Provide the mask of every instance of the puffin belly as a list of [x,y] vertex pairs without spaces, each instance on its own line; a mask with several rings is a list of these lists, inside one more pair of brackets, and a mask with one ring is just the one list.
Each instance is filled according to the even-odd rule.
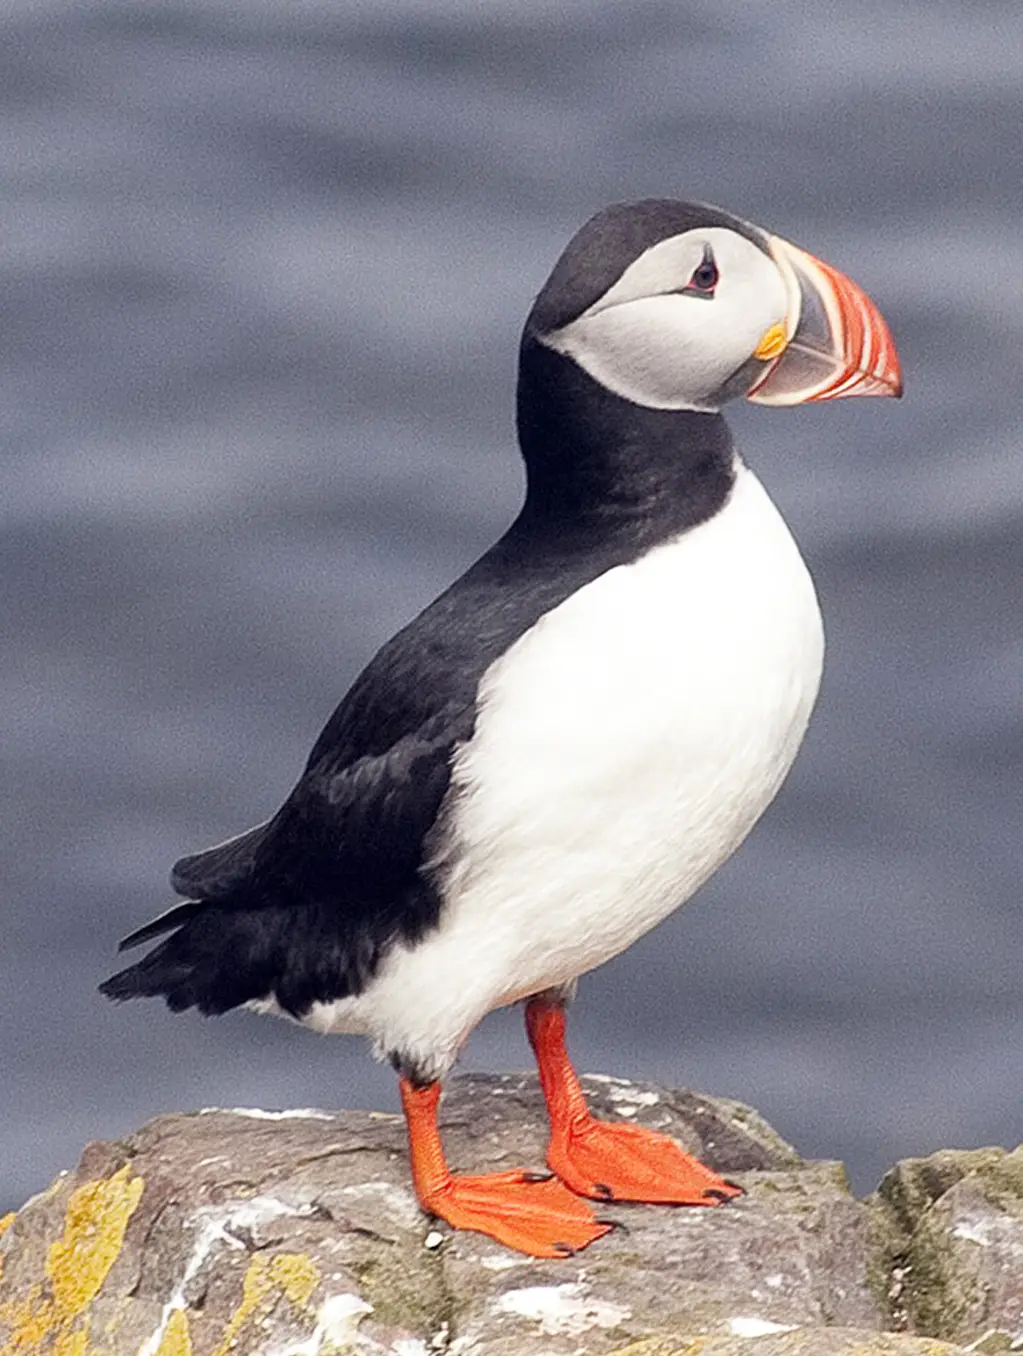
[[475,733],[456,755],[453,778],[425,868],[434,876],[444,901],[439,928],[411,946],[396,945],[358,1004],[382,1049],[405,1051],[439,1077],[476,1021],[493,1008],[570,980],[613,957],[686,900],[742,841],[773,797],[797,753],[816,697],[823,655],[822,626],[812,581],[784,522],[753,474],[740,465],[732,495],[716,516],[626,565],[607,571],[543,617],[486,671],[479,687]]

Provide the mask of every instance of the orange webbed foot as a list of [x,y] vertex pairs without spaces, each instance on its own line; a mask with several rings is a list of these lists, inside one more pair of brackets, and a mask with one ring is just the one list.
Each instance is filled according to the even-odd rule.
[[425,1209],[448,1222],[452,1227],[480,1232],[513,1249],[533,1257],[566,1258],[608,1232],[613,1226],[597,1219],[586,1203],[555,1179],[540,1178],[521,1171],[479,1176],[451,1176],[448,1181],[420,1199]]
[[548,1166],[570,1190],[595,1199],[683,1205],[716,1206],[743,1194],[742,1189],[713,1172],[666,1136],[640,1125],[602,1122],[588,1114],[556,1127],[548,1151]]
[[441,1088],[437,1082],[419,1088],[402,1078],[400,1087],[408,1128],[412,1174],[418,1198],[424,1210],[448,1222],[453,1228],[477,1231],[532,1257],[565,1258],[607,1233],[614,1226],[596,1218],[591,1208],[557,1179],[521,1171],[474,1176],[450,1174],[442,1149],[436,1120]]
[[551,1123],[551,1136],[547,1157],[548,1166],[570,1190],[595,1199],[686,1205],[715,1206],[743,1194],[741,1188],[717,1175],[664,1135],[633,1123],[601,1122],[591,1115],[566,1051],[564,1010],[561,1002],[542,995],[526,1004],[527,1033],[537,1058],[538,1068]]

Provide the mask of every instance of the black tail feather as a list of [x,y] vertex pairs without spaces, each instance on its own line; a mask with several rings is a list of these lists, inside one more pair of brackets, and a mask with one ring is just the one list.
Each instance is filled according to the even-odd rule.
[[339,926],[338,911],[334,905],[252,906],[242,898],[230,901],[189,901],[175,907],[127,937],[121,947],[138,944],[170,931],[150,952],[100,985],[100,992],[116,1002],[145,997],[163,997],[172,1012],[194,1007],[207,1016],[220,1013],[272,995],[284,1010],[298,1016],[318,1001],[327,1001],[360,993],[378,966],[382,949],[374,937],[348,933]]
[[118,951],[125,951],[181,926],[197,914],[204,906],[204,901],[193,900],[173,906],[157,917],[125,937],[118,943]]
[[261,930],[247,911],[214,911],[204,901],[192,901],[174,908],[126,939],[123,945],[133,945],[172,928],[178,929],[139,961],[116,974],[99,986],[101,994],[118,1002],[141,997],[163,997],[172,1011],[181,1011],[194,1006],[207,1015],[222,1013],[267,992],[266,956],[261,945]]
[[100,985],[98,990],[105,996],[116,1001],[126,1001],[133,998],[164,996],[172,1011],[181,1011],[196,1004],[196,996],[189,991],[193,968],[183,956],[174,956],[173,937],[135,964],[117,973]]
[[100,992],[117,1002],[142,997],[163,997],[173,1012],[195,1007],[205,1014],[219,1014],[267,992],[267,940],[261,918],[245,908],[224,908],[199,900],[177,905],[123,940],[120,949],[139,944],[168,931],[172,934],[135,963],[100,984]]

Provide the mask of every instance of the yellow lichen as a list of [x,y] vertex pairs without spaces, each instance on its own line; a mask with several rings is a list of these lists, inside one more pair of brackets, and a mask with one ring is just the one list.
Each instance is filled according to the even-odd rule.
[[0,1306],[0,1322],[8,1328],[6,1344],[2,1348],[3,1356],[20,1356],[21,1352],[30,1353],[39,1350],[51,1329],[55,1314],[53,1302],[42,1297],[42,1285],[36,1282],[22,1299],[11,1300]]
[[86,1183],[71,1194],[66,1210],[62,1238],[50,1246],[45,1264],[49,1293],[44,1293],[43,1283],[35,1283],[23,1298],[0,1305],[0,1321],[8,1328],[1,1356],[19,1356],[47,1349],[55,1356],[87,1356],[89,1320],[85,1310],[98,1293],[120,1251],[127,1223],[138,1203],[145,1185],[142,1178],[131,1179],[127,1164],[111,1178]]
[[316,1266],[306,1254],[302,1253],[293,1254],[280,1254],[275,1257],[271,1266],[271,1278],[280,1286],[288,1300],[296,1307],[305,1308],[320,1279],[320,1274]]
[[72,1194],[66,1212],[63,1238],[49,1247],[46,1267],[56,1307],[68,1318],[81,1313],[98,1293],[121,1249],[127,1224],[141,1197],[144,1185],[142,1177],[131,1178],[127,1163],[112,1178],[86,1183]]
[[171,1314],[155,1356],[193,1356],[193,1352],[187,1315],[183,1309],[175,1309]]
[[88,1323],[70,1331],[57,1329],[51,1349],[51,1356],[88,1356]]
[[254,1318],[265,1319],[281,1297],[287,1299],[291,1305],[301,1310],[305,1308],[320,1279],[320,1272],[305,1253],[282,1253],[271,1257],[257,1253],[251,1260],[243,1282],[242,1298],[230,1319],[214,1356],[227,1356],[234,1346],[243,1327]]
[[[10,1212],[0,1217],[0,1238],[7,1231],[16,1218],[15,1212]],[[2,1278],[4,1263],[4,1257],[0,1254],[0,1278]]]

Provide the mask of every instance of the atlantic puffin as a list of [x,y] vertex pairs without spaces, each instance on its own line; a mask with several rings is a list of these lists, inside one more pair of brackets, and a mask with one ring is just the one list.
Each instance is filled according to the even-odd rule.
[[[519,354],[516,427],[527,478],[523,506],[508,530],[478,561],[376,654],[327,722],[294,789],[269,821],[175,864],[170,880],[184,901],[123,939],[121,949],[164,937],[153,950],[100,986],[114,1000],[161,995],[171,1009],[216,1014],[240,1007],[290,1018],[320,1032],[364,1033],[398,1072],[416,1194],[426,1212],[536,1257],[566,1256],[608,1231],[586,1199],[718,1206],[741,1192],[665,1138],[637,1125],[601,1123],[590,1114],[565,1048],[565,1010],[581,975],[615,956],[687,900],[742,842],[776,793],[798,751],[817,695],[823,656],[822,624],[813,582],[785,522],[735,448],[720,407],[737,396],[775,407],[856,395],[901,395],[900,364],[886,322],[865,292],[838,271],[773,234],[714,206],[662,199],[610,206],[590,219],[567,244],[526,318]],[[489,1010],[521,1001],[550,1118],[549,1176],[521,1171],[479,1176],[451,1174],[436,1125],[440,1088],[470,1032]]]

